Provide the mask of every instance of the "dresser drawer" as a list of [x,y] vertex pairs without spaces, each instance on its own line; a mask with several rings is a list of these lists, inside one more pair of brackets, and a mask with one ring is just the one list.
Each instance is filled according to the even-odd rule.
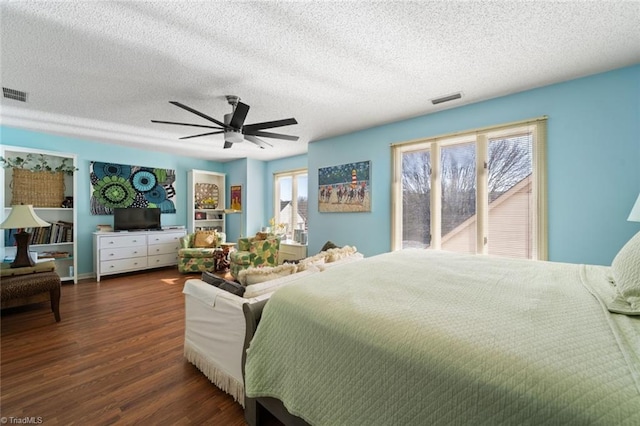
[[100,249],[120,247],[145,246],[147,245],[146,235],[124,235],[122,236],[117,236],[101,237],[99,245]]
[[121,259],[141,257],[147,256],[147,246],[133,246],[131,247],[109,248],[100,250],[100,261],[114,260]]
[[168,254],[152,255],[148,256],[148,267],[154,267],[175,265],[178,263],[178,259],[177,252]]
[[137,270],[143,269],[147,268],[147,257],[143,257],[139,258],[131,258],[108,261],[104,261],[100,263],[101,274],[107,274],[126,271]]
[[171,242],[179,243],[180,238],[186,234],[183,232],[174,232],[158,231],[147,236],[148,242],[149,245],[162,244],[173,243]]
[[177,256],[178,251],[180,247],[179,243],[175,242],[174,243],[156,244],[148,246],[147,254],[150,256],[152,255],[169,254],[174,254]]

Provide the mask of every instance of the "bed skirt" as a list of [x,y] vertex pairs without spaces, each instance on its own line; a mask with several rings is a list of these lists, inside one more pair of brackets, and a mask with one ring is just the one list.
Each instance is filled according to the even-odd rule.
[[206,355],[199,352],[197,348],[193,346],[187,341],[184,342],[184,357],[197,368],[215,385],[220,389],[230,395],[244,408],[244,384],[223,371],[210,359]]

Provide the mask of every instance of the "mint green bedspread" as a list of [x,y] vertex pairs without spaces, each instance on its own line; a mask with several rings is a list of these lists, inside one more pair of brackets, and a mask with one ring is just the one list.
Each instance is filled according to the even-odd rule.
[[381,255],[312,275],[299,284],[278,290],[267,304],[249,351],[246,367],[246,392],[249,397],[269,396],[281,399],[289,411],[314,425],[444,425],[477,424],[640,425],[640,318],[608,313],[604,304],[615,296],[606,267],[515,260],[482,256],[469,256],[425,250],[405,250]]

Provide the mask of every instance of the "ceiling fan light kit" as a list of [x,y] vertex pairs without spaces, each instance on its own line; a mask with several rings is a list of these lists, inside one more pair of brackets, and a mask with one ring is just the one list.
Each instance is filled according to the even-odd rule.
[[213,129],[214,131],[178,138],[185,139],[224,133],[224,148],[228,149],[235,143],[240,143],[246,140],[254,144],[263,149],[268,146],[274,146],[256,136],[286,140],[297,141],[299,138],[295,136],[263,131],[265,129],[280,127],[297,124],[296,118],[291,118],[280,120],[250,124],[245,125],[244,122],[250,108],[248,105],[241,102],[239,97],[234,95],[227,95],[226,99],[233,109],[232,113],[224,115],[224,121],[222,122],[188,106],[176,101],[170,101],[170,103],[201,117],[217,125],[216,126],[156,120],[150,120],[155,123],[188,126]]

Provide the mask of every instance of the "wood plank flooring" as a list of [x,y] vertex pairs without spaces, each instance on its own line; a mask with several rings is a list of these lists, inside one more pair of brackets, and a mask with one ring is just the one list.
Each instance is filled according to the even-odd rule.
[[181,292],[185,280],[199,275],[180,275],[175,267],[133,274],[104,277],[99,284],[92,280],[85,280],[76,285],[63,283],[60,309],[62,320],[57,324],[48,303],[3,310],[1,321],[1,371],[0,398],[1,416],[18,418],[31,417],[41,418],[43,425],[108,425],[112,424],[181,425],[244,425],[243,410],[233,399],[210,383],[203,374],[183,358],[184,300]]

